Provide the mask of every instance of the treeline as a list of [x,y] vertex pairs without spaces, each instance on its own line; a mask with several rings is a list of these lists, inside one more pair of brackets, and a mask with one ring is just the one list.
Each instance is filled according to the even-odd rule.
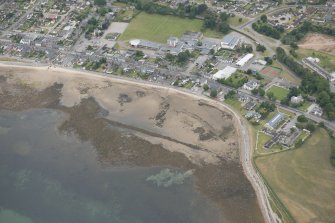
[[121,2],[133,5],[135,6],[137,10],[145,11],[145,12],[153,14],[170,15],[182,17],[196,18],[194,17],[201,15],[206,12],[208,8],[206,4],[181,4],[176,8],[172,8],[152,1],[130,0],[118,0],[118,2]]
[[324,112],[328,119],[333,120],[335,119],[335,94],[330,91],[329,81],[325,79],[314,72],[304,68],[302,65],[295,61],[292,57],[288,56],[282,48],[278,47],[276,51],[277,55],[277,59],[291,69],[295,73],[302,78],[302,81],[299,88],[301,92],[307,95],[312,95],[316,96],[318,104],[322,107]]
[[207,4],[181,4],[176,8],[171,8],[167,6],[156,3],[152,1],[143,2],[140,0],[117,0],[120,2],[131,4],[135,6],[137,10],[145,11],[146,12],[152,14],[169,15],[178,16],[182,18],[188,18],[192,19],[201,16],[201,18],[204,18],[204,28],[215,30],[224,33],[230,32],[230,28],[228,24],[228,20],[230,15],[226,13],[221,13],[219,14],[208,9]]
[[282,38],[282,43],[289,45],[290,44],[295,44],[305,37],[308,32],[314,32],[328,35],[333,36],[335,36],[335,28],[333,27],[331,27],[316,25],[308,21],[305,21],[302,25],[297,28],[293,30],[287,34]]

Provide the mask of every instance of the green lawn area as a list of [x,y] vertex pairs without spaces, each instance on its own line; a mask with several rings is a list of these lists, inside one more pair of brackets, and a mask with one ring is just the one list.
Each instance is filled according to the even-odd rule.
[[289,90],[284,88],[273,85],[273,86],[270,87],[267,92],[273,92],[273,93],[276,98],[276,99],[281,100],[287,97],[287,96],[289,92]]
[[[229,23],[229,25],[234,26],[239,26],[247,22],[249,20],[247,19],[242,17],[236,16],[232,17],[230,17],[228,21]],[[242,19],[242,20],[240,23],[239,20],[241,17]]]
[[[300,148],[283,152],[256,158],[255,162],[265,179],[270,188],[271,192],[274,192],[289,211],[289,212],[297,222],[332,222],[335,218],[335,169],[330,163],[330,152],[331,148],[329,134],[323,129],[317,129]],[[287,220],[282,222],[289,222]]]
[[316,57],[320,59],[320,61],[319,65],[325,69],[330,72],[335,71],[335,55],[333,55],[323,52],[307,49],[305,49],[299,48],[297,51],[298,56],[300,60],[306,57],[312,56],[310,57]]
[[198,19],[185,19],[173,16],[161,15],[153,14],[149,14],[142,12],[131,21],[128,27],[124,33],[120,36],[119,40],[143,39],[162,43],[166,43],[167,39],[171,36],[181,37],[184,32],[188,31],[192,31],[196,32],[200,31],[203,25],[203,21]]

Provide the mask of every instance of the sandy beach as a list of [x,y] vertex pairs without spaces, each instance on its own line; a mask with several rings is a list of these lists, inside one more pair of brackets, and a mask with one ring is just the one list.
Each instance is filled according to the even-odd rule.
[[[48,108],[60,110],[66,113],[69,117],[60,128],[60,132],[75,134],[82,140],[90,142],[96,147],[102,165],[119,165],[146,166],[165,165],[188,169],[193,169],[198,181],[197,188],[216,204],[222,208],[225,222],[264,222],[258,203],[256,195],[250,183],[244,174],[240,159],[240,142],[238,121],[230,110],[219,103],[173,89],[149,84],[141,84],[126,80],[110,78],[84,72],[67,70],[60,68],[34,67],[28,67],[17,65],[1,64],[0,79],[0,109],[18,111],[33,108]],[[109,129],[109,125],[121,130],[118,133]],[[126,144],[130,149],[124,150]]]

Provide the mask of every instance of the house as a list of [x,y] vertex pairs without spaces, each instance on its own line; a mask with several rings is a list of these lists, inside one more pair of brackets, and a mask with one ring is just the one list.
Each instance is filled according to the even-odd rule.
[[267,122],[265,126],[270,129],[276,129],[281,122],[285,119],[285,115],[282,113],[278,112],[268,123]]
[[293,104],[298,104],[304,101],[303,97],[300,95],[298,96],[292,96],[290,100]]
[[221,45],[221,48],[228,49],[234,49],[240,41],[241,40],[237,37],[231,34],[230,35],[226,35],[223,39],[220,45]]
[[180,40],[176,37],[170,37],[169,39],[168,37],[167,43],[169,47],[176,47],[179,41]]
[[226,79],[230,77],[231,75],[237,71],[237,69],[233,67],[229,66],[225,67],[224,69],[220,70],[213,75],[213,79],[215,80],[222,79]]
[[316,116],[320,116],[320,118],[323,114],[323,111],[321,107],[317,105],[315,106],[314,107],[310,113]]
[[254,54],[248,53],[250,54],[247,54],[242,58],[238,61],[237,61],[236,65],[240,67],[242,67],[250,60],[254,57]]
[[259,86],[258,82],[255,80],[250,80],[242,86],[244,87],[243,88],[247,90],[251,90],[249,91],[253,90]]
[[250,101],[246,103],[244,107],[245,109],[249,111],[255,108],[256,107],[256,103],[254,101]]

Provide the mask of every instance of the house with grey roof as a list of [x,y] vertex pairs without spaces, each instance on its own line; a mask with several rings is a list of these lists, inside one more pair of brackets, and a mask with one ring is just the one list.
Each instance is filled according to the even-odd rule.
[[267,122],[265,126],[270,129],[272,129],[272,130],[277,128],[280,123],[285,119],[285,115],[282,113],[278,112],[268,123]]

